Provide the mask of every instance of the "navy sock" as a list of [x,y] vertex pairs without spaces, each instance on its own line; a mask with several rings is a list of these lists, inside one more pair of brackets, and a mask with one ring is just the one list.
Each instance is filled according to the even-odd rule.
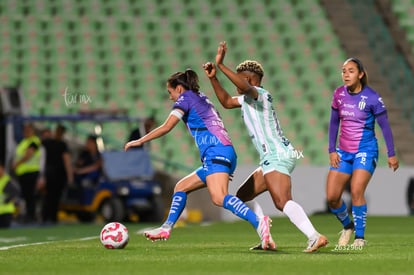
[[247,221],[252,224],[252,225],[255,229],[259,226],[259,221],[257,215],[245,204],[237,197],[232,195],[226,195],[224,198],[223,203],[223,207],[239,217]]

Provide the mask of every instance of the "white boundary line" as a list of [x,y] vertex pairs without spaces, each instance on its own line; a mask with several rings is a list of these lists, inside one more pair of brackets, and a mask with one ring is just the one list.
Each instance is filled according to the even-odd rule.
[[5,243],[3,244],[10,243],[14,243],[20,241],[26,241],[27,239],[27,237],[24,236],[20,237],[8,238],[0,237],[0,243]]
[[52,243],[58,242],[62,242],[81,241],[85,241],[93,239],[99,238],[99,236],[89,236],[91,237],[86,237],[77,239],[67,240],[61,240],[53,241],[39,242],[33,243],[19,244],[10,246],[0,247],[0,250],[7,250],[15,248],[31,246],[47,244]]

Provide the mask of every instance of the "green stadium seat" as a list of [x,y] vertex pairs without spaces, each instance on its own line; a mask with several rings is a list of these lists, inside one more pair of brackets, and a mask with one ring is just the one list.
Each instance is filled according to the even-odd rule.
[[[306,118],[302,115],[305,107],[326,119],[333,83],[339,83],[337,71],[343,59],[341,50],[332,50],[337,41],[326,17],[317,1],[292,1],[229,1],[221,2],[216,0],[202,1],[133,0],[123,1],[61,1],[45,0],[16,2],[11,1],[0,1],[0,33],[9,39],[0,39],[0,47],[6,55],[0,53],[0,64],[10,64],[12,69],[7,71],[0,69],[0,78],[7,81],[22,80],[22,86],[31,96],[35,93],[42,97],[42,101],[27,106],[36,112],[57,113],[63,111],[72,112],[85,108],[126,106],[133,113],[149,115],[156,111],[157,119],[164,120],[172,106],[165,90],[165,79],[175,71],[191,67],[198,71],[203,90],[211,96],[211,87],[199,67],[203,62],[214,59],[218,41],[227,40],[230,50],[225,62],[232,68],[245,59],[256,59],[262,63],[265,69],[264,86],[274,95],[282,125],[288,133],[296,134],[295,127],[306,133]],[[241,162],[257,162],[257,154],[251,144],[240,118],[240,111],[227,111],[223,113],[231,135],[238,147]],[[164,142],[155,153],[161,155],[166,151],[171,151],[171,161],[181,161],[175,149],[190,152],[184,161],[193,167],[199,163],[191,138],[185,132],[181,142]],[[65,106],[62,95],[66,88],[92,96],[93,103],[86,106]],[[223,86],[233,93],[235,89],[231,83],[223,78]],[[310,163],[319,162],[316,152]],[[120,135],[115,133],[110,139],[119,139]],[[309,135],[303,137],[304,141],[312,139]],[[330,48],[323,48],[330,42]],[[313,127],[320,130],[323,126]],[[179,132],[186,129],[175,129]]]

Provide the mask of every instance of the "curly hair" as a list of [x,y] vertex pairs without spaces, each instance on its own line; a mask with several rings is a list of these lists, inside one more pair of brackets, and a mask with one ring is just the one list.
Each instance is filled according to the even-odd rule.
[[257,74],[260,78],[261,79],[264,75],[264,71],[262,66],[259,62],[252,60],[246,60],[241,63],[236,67],[236,71],[239,72],[248,71]]

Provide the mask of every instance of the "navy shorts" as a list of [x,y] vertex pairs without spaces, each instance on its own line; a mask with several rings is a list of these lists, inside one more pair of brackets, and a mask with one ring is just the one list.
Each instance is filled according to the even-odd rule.
[[202,163],[202,166],[197,169],[196,173],[201,180],[206,184],[206,178],[207,176],[215,173],[222,172],[226,173],[230,175],[234,173],[237,163],[237,156],[233,147],[234,146],[225,146],[221,147],[212,147],[206,150]]

